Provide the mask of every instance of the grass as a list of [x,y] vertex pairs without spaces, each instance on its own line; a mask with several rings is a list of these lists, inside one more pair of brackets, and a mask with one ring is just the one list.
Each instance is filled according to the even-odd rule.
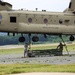
[[[15,49],[0,49],[0,54],[19,54],[23,53],[24,49],[25,48],[17,48]],[[31,50],[43,50],[50,49],[54,49],[58,47],[56,46],[38,46],[40,47],[35,46],[37,47],[32,47]],[[67,45],[68,50],[71,51],[75,51],[75,45],[74,44],[72,45]],[[65,48],[64,46],[64,51],[66,51]]]
[[19,54],[23,53],[24,49],[22,48],[17,48],[13,49],[2,49],[0,50],[0,54]]
[[0,75],[13,74],[17,73],[21,73],[34,72],[70,72],[75,73],[75,64],[65,65],[47,65],[41,64],[43,65],[39,64],[10,64],[8,65],[0,65]]

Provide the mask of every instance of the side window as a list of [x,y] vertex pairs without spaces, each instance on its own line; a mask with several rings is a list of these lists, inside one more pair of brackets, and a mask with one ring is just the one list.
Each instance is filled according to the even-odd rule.
[[44,21],[45,25],[46,24],[48,23],[48,19],[45,18]]
[[16,23],[16,17],[10,17],[10,22],[12,23]]
[[32,18],[28,18],[28,22],[31,23],[32,23]]
[[60,19],[59,22],[61,24],[64,22]]

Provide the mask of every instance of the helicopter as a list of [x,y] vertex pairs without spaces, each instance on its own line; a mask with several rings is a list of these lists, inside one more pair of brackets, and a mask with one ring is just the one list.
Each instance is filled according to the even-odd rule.
[[75,29],[75,0],[71,0],[69,4],[69,7],[65,10],[62,12],[52,12],[44,10],[40,11],[39,10],[38,12],[36,7],[36,11],[24,10],[23,9],[19,10],[13,10],[12,8],[12,4],[8,3],[9,2],[5,2],[1,0],[0,1],[0,32],[7,32],[9,37],[10,33],[14,33],[13,34],[14,37],[17,32],[17,34],[20,33],[21,35],[21,37],[19,37],[19,41],[21,42],[25,42],[25,38],[23,34],[28,34],[30,40],[32,34],[36,34],[32,37],[32,41],[37,42],[39,41],[39,37],[36,35],[41,34],[43,34],[46,39],[47,35],[56,35],[60,36],[65,35],[70,35],[70,41],[74,41],[75,37],[74,39]]

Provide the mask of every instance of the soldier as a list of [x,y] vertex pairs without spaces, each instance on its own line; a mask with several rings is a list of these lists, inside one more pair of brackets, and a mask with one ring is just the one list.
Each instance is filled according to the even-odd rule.
[[31,43],[25,43],[24,48],[24,57],[28,57],[29,48],[30,50],[31,48]]
[[24,57],[28,57],[28,43],[25,43],[24,48]]
[[63,45],[61,42],[57,47],[57,49],[61,50],[62,52],[63,50],[63,46],[66,46],[65,44]]

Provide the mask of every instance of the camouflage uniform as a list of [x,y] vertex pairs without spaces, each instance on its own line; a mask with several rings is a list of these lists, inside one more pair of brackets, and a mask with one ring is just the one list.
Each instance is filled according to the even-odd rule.
[[28,57],[28,43],[25,43],[24,48],[24,57]]
[[61,43],[57,46],[57,49],[61,50],[62,52],[63,50],[63,46],[66,46]]

